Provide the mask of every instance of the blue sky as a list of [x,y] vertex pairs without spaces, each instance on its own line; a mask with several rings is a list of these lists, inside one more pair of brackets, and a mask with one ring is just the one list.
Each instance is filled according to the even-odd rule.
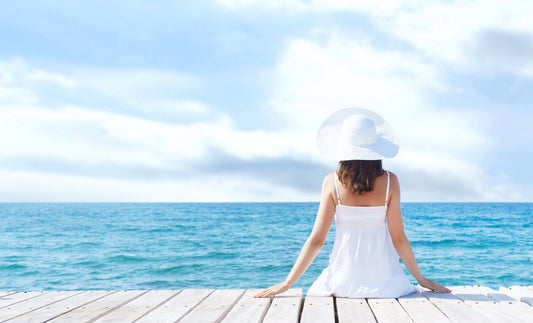
[[319,155],[313,139],[321,121],[332,112],[345,107],[364,107],[378,112],[396,129],[401,143],[400,153],[384,165],[400,177],[403,201],[533,201],[532,150],[533,22],[528,15],[533,6],[524,1],[277,1],[222,0],[218,1],[53,1],[4,1],[0,19],[0,201],[318,201],[323,177],[335,168],[337,162]]

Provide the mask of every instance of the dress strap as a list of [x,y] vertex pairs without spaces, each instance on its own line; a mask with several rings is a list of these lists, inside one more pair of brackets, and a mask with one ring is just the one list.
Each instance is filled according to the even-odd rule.
[[387,186],[386,193],[385,206],[387,206],[389,193],[390,176],[389,171],[387,171]]
[[341,205],[340,203],[340,199],[338,189],[337,181],[338,177],[336,172],[335,171],[334,178],[335,187],[337,198],[338,204],[336,205]]

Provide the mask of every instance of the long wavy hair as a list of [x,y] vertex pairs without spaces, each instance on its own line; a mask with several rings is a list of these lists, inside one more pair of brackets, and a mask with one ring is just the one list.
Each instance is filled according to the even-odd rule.
[[356,194],[362,194],[373,190],[374,183],[376,178],[384,174],[381,160],[349,160],[345,161],[340,161],[337,170],[337,176],[342,184]]

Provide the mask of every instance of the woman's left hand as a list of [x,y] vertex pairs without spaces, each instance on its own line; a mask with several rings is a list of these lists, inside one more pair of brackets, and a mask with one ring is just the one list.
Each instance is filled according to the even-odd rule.
[[288,290],[291,287],[284,282],[276,285],[274,285],[262,291],[254,296],[256,298],[263,298],[271,296],[282,293]]

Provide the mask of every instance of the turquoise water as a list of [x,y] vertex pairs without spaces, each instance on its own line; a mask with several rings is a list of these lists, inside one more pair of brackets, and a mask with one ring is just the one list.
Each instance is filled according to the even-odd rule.
[[[0,290],[31,291],[40,290],[137,289],[232,288],[261,288],[282,281],[288,273],[312,227],[319,203],[2,203],[0,207]],[[406,231],[422,271],[426,276],[446,285],[468,285],[479,284],[493,287],[517,285],[532,285],[533,254],[532,227],[533,203],[404,203],[402,207]],[[326,266],[334,237],[334,225],[324,247],[308,270],[294,286],[306,290]]]

